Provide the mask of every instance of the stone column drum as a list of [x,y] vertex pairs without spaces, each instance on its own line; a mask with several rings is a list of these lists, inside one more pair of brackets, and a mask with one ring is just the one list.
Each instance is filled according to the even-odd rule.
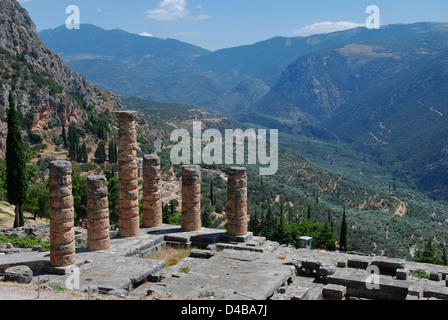
[[228,178],[227,199],[227,234],[233,236],[242,236],[247,234],[248,230],[248,224],[249,218],[247,214],[247,181],[246,168],[236,167],[232,167],[229,172]]
[[201,198],[201,167],[198,165],[184,165],[182,168],[182,220],[181,227],[183,231],[196,231],[202,229],[201,218],[201,206],[200,202]]
[[74,213],[71,180],[72,166],[70,161],[54,161],[50,163],[50,227],[50,264],[54,266],[68,266],[76,263],[75,246],[74,219]]
[[118,167],[119,189],[119,235],[123,237],[134,237],[139,235],[139,212],[138,189],[138,166],[136,156],[137,143],[135,118],[138,114],[134,111],[118,111],[115,114],[120,124],[118,138]]
[[105,176],[101,175],[92,175],[87,178],[87,237],[88,249],[93,251],[98,250],[104,250],[110,248],[109,225],[109,210],[108,195],[107,180]]
[[143,175],[142,214],[143,226],[148,228],[161,226],[163,224],[162,217],[162,206],[161,193],[159,189],[160,175],[160,160],[158,156],[154,155],[145,155],[143,159]]

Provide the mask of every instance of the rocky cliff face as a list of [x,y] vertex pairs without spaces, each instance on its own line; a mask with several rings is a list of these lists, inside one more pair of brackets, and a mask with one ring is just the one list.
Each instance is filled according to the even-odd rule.
[[15,0],[1,0],[0,5],[0,133],[0,156],[4,157],[6,133],[6,113],[8,106],[8,94],[11,90],[15,98],[17,107],[23,115],[27,115],[30,123],[28,129],[42,128],[50,124],[67,124],[72,121],[83,123],[87,117],[86,106],[92,106],[95,113],[122,109],[122,104],[117,96],[109,92],[101,90],[74,71],[57,55],[47,48],[40,39],[35,26],[26,10]]

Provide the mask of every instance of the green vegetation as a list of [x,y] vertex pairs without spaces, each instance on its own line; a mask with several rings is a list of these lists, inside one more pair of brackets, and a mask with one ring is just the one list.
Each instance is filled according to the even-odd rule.
[[443,258],[437,255],[437,250],[434,248],[433,243],[433,238],[429,238],[426,243],[423,251],[418,251],[415,255],[413,259],[413,261],[425,263],[435,264],[442,265],[446,265],[446,258]]
[[16,206],[16,213],[14,227],[24,226],[23,209],[23,205],[27,196],[28,186],[28,182],[26,166],[27,161],[24,150],[24,146],[19,125],[17,112],[12,92],[9,92],[9,99],[8,122],[8,130],[6,142],[6,170],[7,192],[8,202]]
[[11,243],[14,247],[21,248],[32,248],[32,247],[37,245],[41,245],[43,250],[49,250],[50,248],[50,242],[44,242],[41,238],[34,236],[29,236],[19,237],[0,235],[0,243]]
[[417,278],[429,279],[430,277],[430,276],[425,270],[419,269],[418,270],[412,271],[411,270],[409,274],[412,276],[419,277]]

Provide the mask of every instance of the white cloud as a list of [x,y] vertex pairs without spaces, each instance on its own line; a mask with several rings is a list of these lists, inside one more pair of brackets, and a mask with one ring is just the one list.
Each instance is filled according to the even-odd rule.
[[153,9],[147,10],[147,17],[151,19],[162,21],[171,21],[184,19],[189,20],[202,20],[210,18],[208,15],[202,14],[195,16],[187,9],[187,0],[162,0],[159,4],[157,8]]
[[321,34],[334,32],[346,30],[364,26],[363,24],[347,21],[332,22],[328,21],[320,22],[292,31],[296,35],[303,36],[307,36],[315,34]]
[[153,35],[146,32],[141,33],[139,34],[140,36],[149,37],[153,37]]

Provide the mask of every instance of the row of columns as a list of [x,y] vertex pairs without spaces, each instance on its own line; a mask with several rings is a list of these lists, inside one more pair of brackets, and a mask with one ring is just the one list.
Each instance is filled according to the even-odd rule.
[[[50,263],[55,266],[63,266],[75,264],[74,212],[71,179],[72,167],[70,161],[53,161],[50,165]],[[138,166],[136,156],[136,150],[137,146],[135,122],[136,112],[128,111],[120,111],[115,114],[120,123],[118,149],[119,207],[119,235],[123,237],[134,237],[140,234],[138,187]],[[87,178],[87,214],[88,250],[104,250],[110,248],[109,227],[109,218],[107,180],[103,175],[92,175]],[[245,236],[248,231],[247,200],[247,177],[245,168],[234,167],[230,169],[228,177],[227,202],[227,235],[232,236]],[[160,188],[160,159],[155,155],[145,155],[143,159],[142,214],[142,225],[149,228],[162,226],[162,204]],[[196,231],[202,229],[201,218],[201,167],[197,165],[185,165],[182,169],[182,217],[181,230],[186,231]]]

